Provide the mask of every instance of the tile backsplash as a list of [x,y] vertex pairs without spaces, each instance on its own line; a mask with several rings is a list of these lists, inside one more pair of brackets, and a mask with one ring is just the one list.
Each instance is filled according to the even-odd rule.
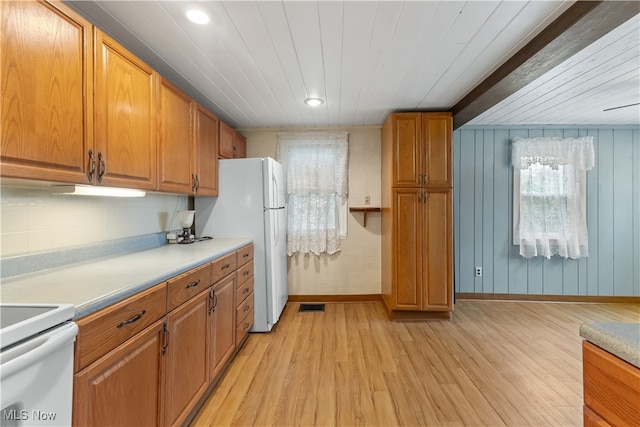
[[28,254],[93,243],[178,229],[179,225],[176,218],[172,218],[176,210],[187,209],[187,196],[156,194],[148,194],[142,198],[85,197],[53,194],[46,188],[33,189],[2,186],[0,190],[1,207],[0,212],[0,258]]

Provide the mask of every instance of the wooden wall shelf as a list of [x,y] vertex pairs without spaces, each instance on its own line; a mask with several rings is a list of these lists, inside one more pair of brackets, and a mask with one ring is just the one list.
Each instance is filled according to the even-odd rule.
[[370,212],[380,212],[382,208],[378,207],[350,207],[349,210],[351,212],[363,212],[364,214],[364,227],[366,227],[367,221],[367,214]]

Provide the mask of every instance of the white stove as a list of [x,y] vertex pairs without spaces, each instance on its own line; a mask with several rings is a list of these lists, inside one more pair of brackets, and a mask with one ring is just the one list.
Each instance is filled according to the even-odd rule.
[[25,304],[0,304],[0,426],[71,426],[73,370],[73,346],[78,328],[71,320],[74,315],[74,308],[71,304],[51,305]]

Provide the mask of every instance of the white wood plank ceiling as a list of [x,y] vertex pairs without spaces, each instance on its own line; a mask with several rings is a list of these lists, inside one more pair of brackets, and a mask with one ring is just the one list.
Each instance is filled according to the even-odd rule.
[[640,15],[636,15],[628,21],[529,84],[492,108],[467,123],[468,125],[554,124],[608,124],[617,125],[640,124]]
[[[77,1],[70,4],[231,125],[238,128],[275,128],[379,125],[391,111],[447,110],[568,8],[574,1],[153,1]],[[615,110],[604,116],[593,105],[600,109],[638,101],[638,33],[637,21],[633,38],[633,23],[620,30],[614,42],[605,42],[580,58],[570,59],[566,68],[521,91],[472,122],[477,124],[556,123],[617,123],[633,124],[632,108]],[[211,19],[207,25],[196,25],[186,19],[185,12],[192,7],[205,11]],[[321,97],[327,102],[313,109],[302,102],[306,97]],[[581,96],[588,96],[589,102],[583,102]]]

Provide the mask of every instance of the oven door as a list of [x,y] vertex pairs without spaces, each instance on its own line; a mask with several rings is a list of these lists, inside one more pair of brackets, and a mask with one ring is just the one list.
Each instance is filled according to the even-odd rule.
[[68,322],[2,350],[0,356],[0,426],[71,426],[74,343],[78,328],[74,322]]

